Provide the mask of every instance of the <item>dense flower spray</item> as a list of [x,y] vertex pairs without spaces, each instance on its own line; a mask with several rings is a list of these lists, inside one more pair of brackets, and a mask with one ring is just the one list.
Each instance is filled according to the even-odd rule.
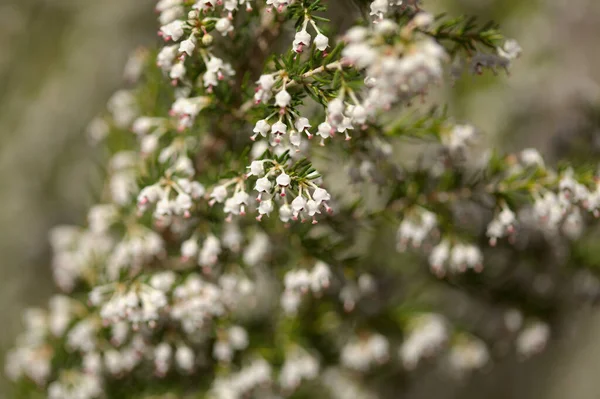
[[[25,331],[7,358],[6,373],[26,389],[46,391],[48,398],[79,399],[132,397],[279,398],[301,393],[346,398],[376,397],[382,383],[398,384],[397,374],[438,362],[458,377],[490,365],[498,355],[491,349],[500,340],[525,358],[544,349],[551,332],[527,287],[541,287],[539,275],[522,283],[521,302],[501,296],[493,281],[503,270],[488,272],[487,259],[496,247],[508,248],[536,231],[551,239],[580,237],[585,220],[600,214],[600,192],[595,175],[570,169],[552,170],[533,148],[505,157],[480,148],[481,133],[471,126],[457,123],[441,111],[406,110],[447,80],[457,64],[476,73],[508,67],[522,52],[515,40],[504,40],[493,25],[478,26],[470,19],[445,20],[431,16],[415,1],[360,2],[369,18],[343,32],[328,22],[326,0],[160,0],[156,5],[162,47],[156,51],[137,52],[128,65],[128,80],[138,81],[135,87],[117,92],[108,103],[108,113],[89,125],[90,142],[103,145],[111,152],[103,201],[89,210],[87,227],[59,226],[51,231],[54,279],[62,294],[52,297],[47,310],[33,309],[24,314]],[[490,334],[438,304],[448,287],[462,287],[468,281],[478,282],[463,292],[477,303],[481,287],[496,300],[488,316],[502,325]],[[399,154],[407,137],[423,139],[434,147],[414,166],[401,161]],[[358,250],[372,231],[370,244],[388,249],[386,259]],[[474,228],[463,208],[474,204],[487,222]],[[378,206],[349,194],[362,188],[376,194]]]

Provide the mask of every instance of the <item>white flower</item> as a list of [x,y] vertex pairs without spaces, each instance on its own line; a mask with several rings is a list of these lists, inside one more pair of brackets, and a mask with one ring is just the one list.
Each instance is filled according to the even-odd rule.
[[307,210],[308,215],[312,217],[313,216],[317,213],[320,213],[319,208],[319,203],[312,199],[307,201],[306,212]]
[[291,205],[294,212],[296,214],[304,209],[305,209],[307,201],[306,200],[303,196],[299,195],[292,201]]
[[197,40],[195,36],[191,35],[189,38],[181,42],[179,47],[179,51],[180,53],[184,53],[190,56],[192,55],[196,46]]
[[276,135],[280,134],[282,135],[287,133],[287,126],[281,121],[279,121],[272,125],[271,129],[271,133]]
[[217,22],[214,28],[224,36],[229,32],[233,30],[234,29],[232,25],[230,20],[227,18],[220,18]]
[[181,246],[181,253],[184,258],[193,258],[198,253],[199,247],[198,243],[196,239],[192,237],[192,238],[189,239],[183,242]]
[[526,166],[533,166],[544,167],[544,162],[542,157],[536,149],[532,148],[528,148],[521,151],[520,156],[521,162]]
[[247,168],[251,171],[247,174],[250,176],[254,175],[255,176],[260,176],[264,174],[264,162],[255,160],[256,161],[252,161],[251,165]]
[[516,40],[512,39],[508,39],[504,44],[502,48],[497,49],[499,55],[509,60],[515,59],[519,57],[522,51],[521,47]]
[[178,367],[179,367],[185,371],[190,372],[194,367],[195,361],[195,357],[194,353],[190,347],[186,346],[179,346],[176,351],[175,356],[175,361]]
[[375,0],[371,3],[370,8],[370,15],[375,16],[379,19],[382,19],[384,15],[388,12],[389,4],[389,0]]
[[436,275],[441,276],[444,272],[444,265],[448,259],[450,255],[450,244],[448,240],[444,240],[433,248],[429,257],[429,263],[432,270]]
[[216,360],[223,362],[228,363],[232,360],[233,356],[233,349],[228,342],[224,341],[217,341],[213,348],[213,355]]
[[265,138],[267,134],[271,128],[271,127],[266,120],[262,119],[263,120],[260,120],[256,123],[254,128],[253,131],[255,133],[253,137],[254,138],[259,134]]
[[324,189],[320,188],[316,188],[313,193],[313,199],[319,204],[325,201],[329,201],[331,198],[330,194]]
[[165,72],[170,70],[177,55],[178,49],[178,45],[170,45],[172,46],[167,46],[161,49],[161,50],[157,56],[157,65]]
[[298,131],[294,130],[292,130],[289,135],[290,144],[296,147],[298,147],[300,146],[302,142],[301,135]]
[[384,19],[375,25],[375,32],[382,35],[386,36],[390,36],[396,33],[398,29],[398,25],[394,22],[388,19]]
[[356,43],[361,42],[365,40],[369,33],[368,29],[362,26],[354,26],[347,30],[344,36],[344,40],[349,43]]
[[324,122],[318,125],[318,133],[316,133],[324,139],[329,138],[331,135],[332,128],[330,124],[326,122]]
[[282,295],[280,301],[282,308],[286,314],[291,315],[296,314],[301,302],[301,294],[298,292],[290,290],[285,290]]
[[425,28],[432,24],[434,22],[434,18],[432,14],[425,12],[420,12],[413,18],[412,22],[418,27],[421,28]]
[[288,107],[291,102],[291,95],[283,88],[275,97],[275,104],[280,107],[283,108]]
[[231,326],[228,331],[228,337],[229,341],[233,348],[237,350],[241,350],[245,349],[248,345],[249,341],[248,334],[245,329],[239,326]]
[[284,172],[283,172],[277,177],[276,182],[279,186],[286,187],[290,184],[291,180],[291,178]]
[[324,51],[329,45],[329,38],[321,33],[319,33],[316,37],[314,41],[315,47],[320,51]]
[[258,209],[260,215],[265,215],[263,214],[269,215],[271,211],[272,212],[274,208],[273,201],[270,199],[261,201],[259,206]]
[[178,20],[174,21],[161,27],[160,30],[161,33],[166,40],[170,40],[177,41],[183,36],[184,32],[184,21]]
[[271,182],[267,177],[264,177],[257,179],[254,189],[260,193],[265,192],[265,193],[269,193],[271,189]]
[[182,78],[184,77],[186,73],[186,69],[182,61],[173,66],[170,72],[170,75],[171,79],[177,80]]
[[521,356],[526,357],[539,353],[544,349],[550,337],[550,329],[547,324],[540,322],[536,322],[525,328],[517,337],[516,344],[517,351]]
[[310,274],[310,285],[313,292],[319,292],[329,286],[331,277],[331,272],[329,266],[325,262],[319,261],[315,265],[313,269]]
[[270,91],[273,87],[275,83],[275,79],[274,79],[273,75],[261,75],[258,81],[257,80],[257,84],[259,84],[260,88],[266,91]]
[[279,217],[282,222],[287,223],[291,218],[293,214],[292,209],[289,204],[283,204],[279,209]]
[[300,132],[301,132],[311,127],[310,123],[308,119],[304,117],[297,118],[294,124],[295,128]]
[[219,185],[215,187],[214,188],[213,190],[209,196],[217,202],[221,203],[226,199],[228,195],[226,187],[222,185]]
[[352,106],[351,116],[354,122],[361,124],[365,124],[368,115],[366,109],[361,105],[357,105],[353,107]]

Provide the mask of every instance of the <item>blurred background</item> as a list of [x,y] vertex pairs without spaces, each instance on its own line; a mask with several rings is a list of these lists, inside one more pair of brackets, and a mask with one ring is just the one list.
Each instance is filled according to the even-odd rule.
[[[123,84],[123,71],[128,56],[136,47],[154,43],[156,28],[151,0],[0,0],[0,195],[0,314],[3,324],[0,334],[0,356],[10,347],[20,327],[20,313],[25,307],[43,305],[53,290],[50,272],[50,255],[46,234],[51,226],[67,223],[81,224],[101,182],[101,166],[95,160],[84,133],[88,123],[104,106],[111,94]],[[525,51],[508,76],[502,71],[497,78],[488,73],[483,76],[466,75],[445,93],[452,113],[459,121],[470,121],[485,132],[493,146],[508,150],[536,146],[552,161],[574,156],[578,159],[597,158],[600,151],[600,53],[596,44],[600,34],[600,2],[594,0],[425,0],[422,7],[431,12],[447,11],[453,14],[471,14],[498,22],[507,36],[517,39]],[[485,373],[458,384],[431,376],[416,388],[411,398],[470,398],[598,398],[600,384],[595,374],[600,364],[600,312],[592,309],[582,309],[566,321],[548,351],[535,359],[524,363],[509,359]],[[0,378],[0,398],[4,398],[5,381]]]

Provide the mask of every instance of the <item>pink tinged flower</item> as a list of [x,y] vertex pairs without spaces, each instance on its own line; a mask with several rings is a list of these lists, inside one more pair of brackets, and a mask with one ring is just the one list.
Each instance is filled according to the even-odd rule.
[[276,183],[281,187],[281,191],[280,196],[283,197],[286,195],[285,192],[285,187],[289,186],[291,179],[284,171],[283,173],[278,176],[276,180]]
[[277,121],[271,128],[271,132],[275,137],[275,143],[279,143],[281,140],[280,136],[286,134],[287,132],[287,126],[281,121]]
[[138,196],[138,205],[144,205],[148,203],[153,203],[157,201],[164,196],[164,192],[162,188],[158,185],[151,185],[143,188]]
[[177,41],[183,36],[184,32],[184,21],[180,20],[176,20],[161,27],[159,33],[165,40],[170,40]]
[[291,102],[291,95],[284,89],[283,88],[275,97],[275,103],[278,107],[283,108],[288,107]]
[[321,33],[319,33],[316,37],[314,41],[314,43],[316,47],[319,51],[324,51],[329,45],[329,38]]
[[302,53],[305,46],[306,46],[310,45],[311,37],[309,33],[304,29],[302,30],[297,32],[295,36],[295,38],[293,42],[293,48],[296,53]]
[[319,124],[318,128],[317,133],[321,138],[321,145],[324,145],[324,140],[327,138],[331,137],[333,130],[332,126],[328,123],[326,122],[322,122],[324,123]]
[[187,194],[183,193],[179,193],[175,200],[175,206],[177,213],[182,214],[186,217],[190,217],[190,213],[189,211],[191,208],[193,203],[191,197]]

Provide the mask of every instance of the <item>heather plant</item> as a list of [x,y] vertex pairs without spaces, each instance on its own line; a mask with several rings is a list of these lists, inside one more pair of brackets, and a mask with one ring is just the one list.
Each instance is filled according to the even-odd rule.
[[552,321],[567,299],[596,297],[599,285],[592,273],[569,263],[569,248],[583,235],[585,225],[600,213],[600,190],[591,167],[548,166],[535,148],[508,155],[486,148],[484,134],[469,124],[455,121],[434,93],[437,87],[451,84],[465,74],[506,72],[522,51],[517,42],[504,38],[496,26],[464,17],[432,16],[415,0],[353,0],[341,27],[329,21],[339,3],[323,0],[161,0],[156,4],[162,48],[137,50],[125,69],[128,87],[112,95],[105,114],[91,122],[87,134],[106,159],[106,183],[98,204],[89,209],[87,227],[57,226],[51,232],[53,278],[62,293],[51,298],[47,309],[31,309],[24,314],[25,331],[6,360],[6,372],[16,383],[16,398],[44,395],[52,399],[135,398],[378,398],[407,389],[420,369],[435,368],[459,378],[492,367],[496,360],[513,352],[523,359],[542,351],[550,338]]

